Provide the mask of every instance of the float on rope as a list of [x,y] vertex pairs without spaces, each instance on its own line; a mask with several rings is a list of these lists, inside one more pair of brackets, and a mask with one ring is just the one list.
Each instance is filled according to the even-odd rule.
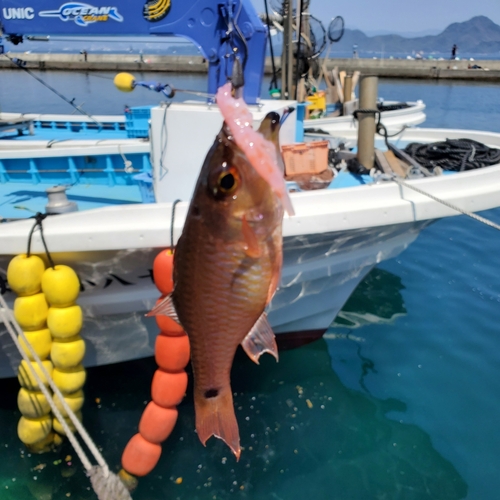
[[[78,335],[82,326],[82,315],[81,308],[75,304],[80,288],[79,280],[76,274],[70,267],[60,265],[46,269],[43,261],[39,256],[22,254],[13,258],[9,264],[7,272],[7,279],[10,287],[18,295],[14,303],[14,316],[47,371],[63,394],[66,401],[81,421],[80,411],[84,400],[82,388],[85,381],[86,373],[81,363],[85,354],[85,344],[82,338]],[[61,425],[51,414],[47,400],[40,390],[24,360],[19,365],[18,376],[21,387],[18,396],[18,406],[22,416],[18,425],[18,436],[34,452],[46,452],[55,444],[61,443],[61,439],[53,430],[62,435],[66,434]],[[30,359],[35,370],[47,387],[47,381],[21,338],[20,344]],[[73,425],[68,418],[67,423],[73,429]],[[60,407],[64,416],[64,410]]]
[[[14,316],[50,375],[53,369],[52,362],[48,359],[51,349],[52,339],[46,324],[48,312],[48,305],[41,287],[42,277],[45,271],[45,264],[39,256],[22,254],[16,256],[10,261],[7,271],[7,280],[12,290],[18,295],[14,303]],[[48,451],[54,443],[55,436],[52,427],[52,419],[49,405],[46,398],[41,391],[36,381],[32,376],[26,361],[22,360],[18,370],[18,377],[21,387],[18,396],[18,406],[22,415],[19,421],[17,430],[19,439],[33,452],[39,452]],[[32,365],[41,378],[45,386],[49,384],[34,361],[25,344],[21,341],[21,346],[28,356]]]
[[[54,382],[62,393],[64,398],[81,422],[82,418],[80,410],[84,403],[83,388],[86,378],[86,372],[82,365],[86,349],[84,339],[79,335],[82,325],[82,315],[81,308],[75,304],[80,291],[80,283],[77,275],[71,267],[64,265],[56,265],[43,273],[41,286],[50,306],[47,316],[47,324],[52,336],[52,343],[50,357],[54,366],[52,376]],[[52,426],[59,435],[66,435],[60,422],[54,417]],[[73,422],[61,411],[71,431],[76,431]],[[59,402],[58,409],[63,409]]]
[[[187,375],[185,368],[189,361],[190,355],[189,339],[181,326],[171,319],[165,316],[156,316],[157,324],[160,330],[155,346],[155,358],[158,368],[153,377],[151,389],[152,401],[146,406],[139,423],[139,432],[130,439],[124,450],[122,457],[122,470],[119,474],[123,481],[132,488],[136,482],[135,476],[144,476],[151,472],[158,462],[161,455],[161,443],[166,440],[171,433],[177,420],[178,412],[176,406],[183,400],[187,387]],[[173,253],[169,248],[159,253],[155,259],[153,266],[153,275],[155,284],[162,295],[158,302],[173,290]]]

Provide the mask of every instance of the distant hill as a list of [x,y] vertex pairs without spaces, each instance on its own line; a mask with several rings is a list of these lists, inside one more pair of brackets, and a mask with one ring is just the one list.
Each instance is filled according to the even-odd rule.
[[465,22],[450,24],[441,34],[423,36],[411,38],[398,35],[381,35],[369,37],[360,30],[352,30],[346,29],[342,40],[333,46],[332,51],[351,51],[354,44],[358,45],[358,51],[369,52],[379,52],[383,50],[385,54],[417,51],[430,52],[450,52],[453,44],[457,44],[459,53],[469,53],[500,54],[500,26],[496,24],[487,17],[483,16],[477,16]]

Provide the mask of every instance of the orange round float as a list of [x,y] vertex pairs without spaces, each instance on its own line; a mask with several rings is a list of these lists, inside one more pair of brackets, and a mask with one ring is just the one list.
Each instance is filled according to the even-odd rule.
[[131,438],[126,446],[122,456],[122,466],[128,473],[139,477],[147,475],[156,465],[161,455],[161,444],[152,443],[147,440],[140,434],[136,434]]
[[151,401],[144,411],[139,424],[139,431],[140,435],[150,442],[159,444],[166,440],[171,433],[177,420],[178,412],[175,407],[169,408],[164,408],[159,406],[153,401]]
[[164,295],[171,293],[173,289],[173,251],[170,249],[164,249],[156,257],[153,264],[153,276],[154,282],[159,291]]
[[160,332],[156,340],[155,347],[155,358],[156,362],[160,368],[168,372],[178,372],[184,369],[188,363],[190,358],[190,346],[188,337],[185,333],[181,336],[169,336],[169,333]]

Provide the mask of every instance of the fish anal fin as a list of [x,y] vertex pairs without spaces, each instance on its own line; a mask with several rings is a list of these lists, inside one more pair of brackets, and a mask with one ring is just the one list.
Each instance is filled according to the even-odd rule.
[[266,352],[267,352],[274,356],[277,362],[279,360],[278,351],[274,333],[268,321],[265,311],[260,317],[241,343],[241,345],[251,360],[258,364],[260,356]]
[[180,324],[175,307],[172,300],[171,293],[162,300],[155,305],[152,310],[145,315],[148,317],[159,315],[170,317],[172,319],[176,322]]
[[251,258],[259,258],[261,255],[261,251],[258,240],[253,230],[247,221],[245,216],[243,216],[242,221],[242,232],[246,247],[245,250],[246,255]]
[[200,394],[195,389],[195,401],[196,429],[201,443],[205,446],[209,438],[213,436],[225,442],[234,454],[238,462],[241,452],[238,424],[235,416],[232,395],[229,385],[225,390],[215,391],[217,395],[215,396],[206,397],[213,389]]

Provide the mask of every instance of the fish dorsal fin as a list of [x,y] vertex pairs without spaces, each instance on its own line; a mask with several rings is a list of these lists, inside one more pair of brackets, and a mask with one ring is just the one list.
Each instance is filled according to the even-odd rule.
[[243,348],[251,360],[258,364],[260,356],[264,353],[267,352],[273,355],[278,362],[278,351],[274,333],[268,321],[265,311],[260,317],[241,343]]
[[259,258],[261,255],[261,251],[257,237],[247,221],[245,216],[243,216],[242,221],[242,232],[246,247],[245,252],[248,257],[253,258]]
[[159,315],[163,315],[171,318],[176,322],[180,324],[175,307],[172,300],[171,294],[169,294],[160,302],[155,305],[151,311],[146,314],[147,317]]

